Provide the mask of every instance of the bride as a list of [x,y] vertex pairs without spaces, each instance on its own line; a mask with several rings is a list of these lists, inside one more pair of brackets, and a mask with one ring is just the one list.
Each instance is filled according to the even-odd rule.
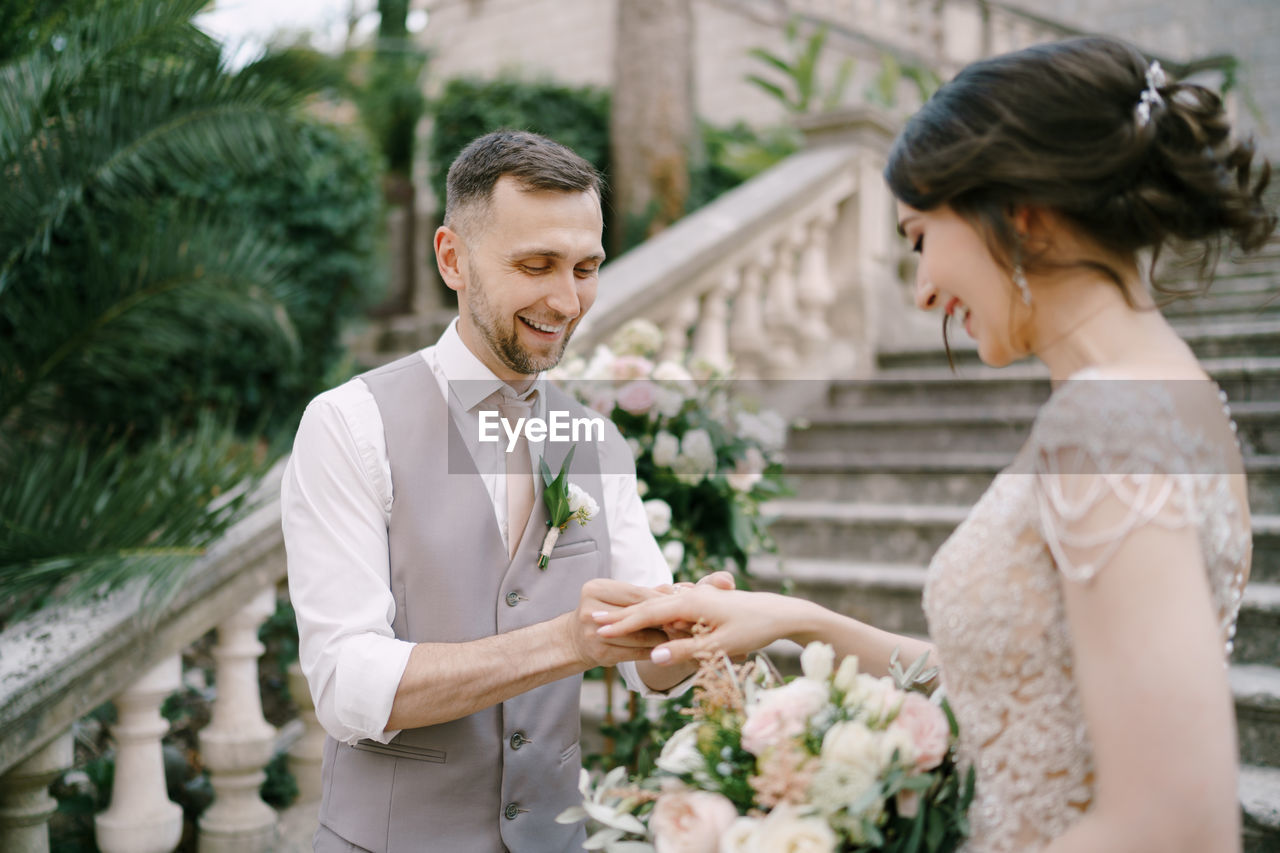
[[1055,387],[1026,444],[932,559],[924,596],[930,641],[894,635],[796,598],[702,587],[595,616],[605,638],[647,627],[703,621],[709,632],[654,648],[655,663],[686,662],[704,644],[738,655],[782,637],[831,643],[840,655],[858,655],[862,669],[884,675],[895,647],[907,661],[929,652],[960,725],[962,762],[977,769],[968,851],[1238,851],[1240,840],[1234,715],[1225,664],[1250,563],[1251,535],[1241,455],[1224,401],[1191,352],[1155,308],[1139,258],[1167,247],[1198,248],[1206,261],[1224,237],[1246,251],[1263,245],[1277,222],[1261,201],[1270,166],[1252,172],[1252,148],[1234,142],[1218,96],[1199,86],[1171,81],[1133,47],[1110,38],[1086,38],[1038,46],[974,63],[946,85],[909,121],[890,153],[885,177],[898,200],[899,229],[919,257],[914,299],[921,310],[937,310],[963,325],[985,363],[999,367],[1030,353],[1047,365]]

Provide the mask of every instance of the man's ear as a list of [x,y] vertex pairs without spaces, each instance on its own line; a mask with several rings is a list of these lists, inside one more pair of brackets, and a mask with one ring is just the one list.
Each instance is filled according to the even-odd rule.
[[465,288],[465,279],[462,271],[466,263],[466,247],[460,236],[452,229],[446,226],[440,226],[434,234],[434,246],[438,270],[446,286],[457,292],[462,292]]

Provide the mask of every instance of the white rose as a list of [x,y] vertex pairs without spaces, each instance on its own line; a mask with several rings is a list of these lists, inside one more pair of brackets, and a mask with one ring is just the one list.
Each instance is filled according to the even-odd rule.
[[824,682],[830,677],[833,668],[835,655],[834,648],[828,644],[814,641],[808,644],[803,651],[800,659],[802,671],[806,677],[818,682]]
[[904,698],[903,692],[897,688],[892,679],[886,676],[878,679],[864,673],[855,678],[853,686],[845,695],[844,704],[846,708],[858,710],[861,717],[867,721],[869,725],[880,726],[887,724],[898,711]]
[[676,775],[691,774],[704,768],[705,759],[697,748],[698,732],[702,723],[693,723],[683,727],[671,736],[664,746],[655,764],[659,769]]
[[599,345],[595,350],[590,360],[582,373],[582,378],[589,380],[611,380],[613,375],[612,366],[616,356],[607,346]]
[[574,515],[585,509],[585,517],[589,519],[598,512],[598,505],[591,495],[575,484],[569,482],[568,489],[568,497],[570,513]]
[[749,491],[762,479],[764,469],[767,463],[763,455],[758,448],[751,447],[746,450],[743,459],[738,460],[733,471],[726,474],[726,479],[732,488],[738,491],[745,492]]
[[784,851],[788,853],[833,853],[837,849],[838,839],[831,827],[819,817],[801,817],[792,806],[780,806],[768,814],[761,822],[755,833],[755,849],[761,851]]
[[617,332],[612,341],[614,347],[619,353],[646,356],[653,354],[661,348],[663,340],[663,334],[660,328],[650,320],[638,318],[628,322]]
[[715,447],[710,435],[705,429],[694,429],[687,432],[681,441],[681,453],[707,473],[714,471],[716,463]]
[[857,655],[848,655],[841,662],[836,672],[833,683],[835,687],[846,694],[853,688],[858,672],[859,661]]
[[693,377],[685,368],[673,361],[667,360],[657,365],[652,374],[652,378],[658,381],[681,382],[692,382]]
[[756,841],[756,834],[762,819],[750,817],[739,817],[721,836],[718,853],[762,853]]
[[672,511],[670,506],[666,501],[659,499],[645,500],[643,505],[651,532],[654,536],[662,536],[669,532],[671,525]]
[[626,441],[634,459],[638,460],[643,453],[643,447],[639,440],[633,437],[628,437]]
[[843,768],[864,771],[874,778],[884,769],[886,763],[880,736],[860,721],[846,721],[834,724],[824,737],[821,749],[821,756],[824,761],[839,765]]
[[639,497],[644,498],[649,491],[649,486],[647,482],[641,479],[637,479],[637,493]]
[[666,431],[659,431],[655,437],[652,450],[654,464],[661,467],[673,467],[680,452],[680,442],[674,435]]
[[683,543],[677,540],[673,540],[666,543],[662,546],[662,554],[668,565],[670,570],[674,573],[679,569],[683,562],[685,550]]
[[654,390],[654,401],[652,410],[664,417],[673,418],[679,415],[684,406],[686,399],[680,392],[672,388],[664,386],[656,386]]

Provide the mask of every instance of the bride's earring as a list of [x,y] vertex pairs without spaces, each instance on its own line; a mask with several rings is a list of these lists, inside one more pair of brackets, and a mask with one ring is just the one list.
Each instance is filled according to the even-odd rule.
[[1023,266],[1019,263],[1014,265],[1012,276],[1013,281],[1020,291],[1023,303],[1029,306],[1032,302],[1032,297]]

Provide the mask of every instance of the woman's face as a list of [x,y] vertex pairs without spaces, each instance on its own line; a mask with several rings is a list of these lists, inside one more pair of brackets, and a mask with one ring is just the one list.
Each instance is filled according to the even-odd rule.
[[1028,354],[1025,348],[1014,340],[1014,332],[1027,318],[1010,275],[992,256],[985,239],[968,221],[946,206],[922,212],[899,201],[897,206],[900,230],[919,257],[915,286],[916,306],[925,311],[939,310],[953,317],[977,343],[979,357],[985,364],[1000,367]]

